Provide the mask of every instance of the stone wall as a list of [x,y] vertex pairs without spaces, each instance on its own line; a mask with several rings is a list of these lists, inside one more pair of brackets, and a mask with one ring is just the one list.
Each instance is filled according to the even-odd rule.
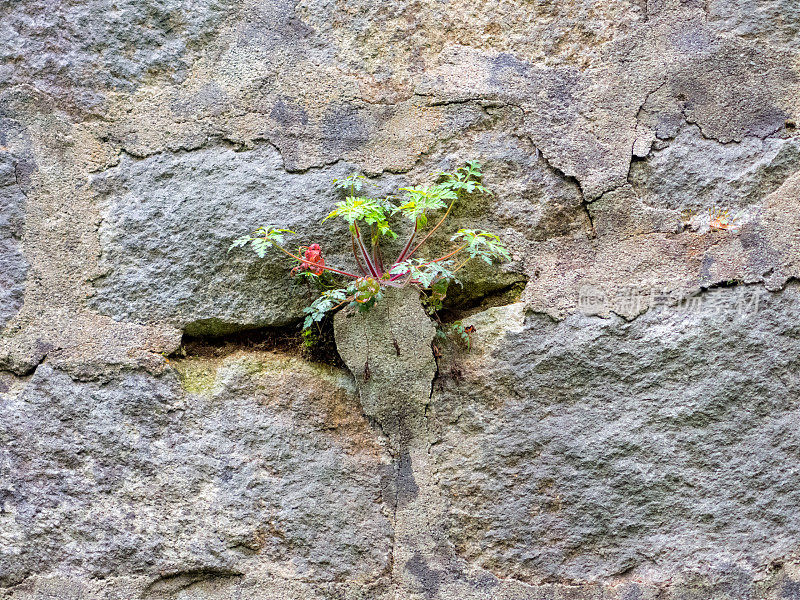
[[[348,0],[0,0],[0,599],[193,599],[800,600],[800,47],[800,5],[791,0],[423,0],[416,2]],[[358,169],[382,192],[424,182],[472,157],[481,161],[493,198],[473,198],[454,212],[454,227],[468,222],[500,233],[514,256],[499,272],[468,270],[459,310],[476,329],[471,350],[440,347],[434,375],[420,368],[406,389],[414,417],[397,426],[403,392],[395,381],[405,359],[367,384],[340,327],[344,363],[306,360],[289,346],[238,343],[237,332],[256,329],[268,336],[295,326],[312,294],[289,279],[285,261],[226,252],[231,239],[262,223],[288,227],[321,243],[331,261],[349,265],[341,228],[319,233],[319,222],[337,199],[330,181]],[[732,232],[710,228],[709,213],[738,215]],[[186,351],[188,335],[206,341],[202,351]]]

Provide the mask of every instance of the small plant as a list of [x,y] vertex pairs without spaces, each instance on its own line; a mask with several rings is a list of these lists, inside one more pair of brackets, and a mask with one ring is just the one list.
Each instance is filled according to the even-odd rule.
[[709,209],[709,226],[711,231],[736,231],[741,228],[737,221],[739,220],[739,215],[730,215],[729,210],[723,210],[716,208]]
[[[728,209],[724,209],[717,206],[713,206],[707,210],[709,230],[713,232],[726,231],[736,232],[741,228],[740,219],[742,213],[737,213],[732,215]],[[693,220],[701,214],[692,209],[687,209],[682,212],[681,216],[682,222],[686,225],[690,224]]]
[[445,341],[451,338],[455,339],[460,345],[468,351],[470,350],[472,341],[472,334],[475,333],[475,327],[471,325],[465,327],[461,321],[456,321],[447,325],[439,322],[436,332],[436,338]]
[[[283,247],[285,237],[294,234],[291,230],[262,226],[252,233],[234,240],[229,250],[249,245],[262,259],[270,249],[280,251],[297,263],[290,274],[315,280],[324,291],[305,311],[304,330],[322,320],[328,313],[348,304],[365,311],[380,300],[384,289],[413,286],[427,292],[428,310],[433,311],[439,309],[450,284],[458,281],[456,274],[472,260],[481,260],[488,263],[511,260],[508,251],[497,236],[489,232],[472,229],[460,229],[450,239],[454,248],[437,258],[428,259],[415,256],[437,230],[442,226],[460,195],[476,193],[492,194],[482,184],[481,165],[474,160],[452,172],[439,172],[436,185],[419,188],[402,188],[400,197],[376,198],[360,195],[367,178],[356,173],[333,181],[335,187],[344,191],[346,196],[322,222],[337,218],[348,223],[352,250],[358,274],[326,264],[319,243],[301,246],[295,254]],[[386,262],[380,242],[399,238],[389,222],[397,217],[409,222],[410,233],[406,242],[394,261]],[[428,225],[428,215],[445,209],[443,216],[423,235]]]

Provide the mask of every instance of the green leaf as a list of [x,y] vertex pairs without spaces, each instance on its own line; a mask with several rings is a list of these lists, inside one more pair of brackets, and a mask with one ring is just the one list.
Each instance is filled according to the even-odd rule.
[[348,295],[346,289],[340,288],[326,291],[309,306],[304,309],[304,313],[307,315],[305,319],[303,328],[307,329],[315,322],[321,321],[330,310],[347,299]]
[[394,210],[395,214],[400,213],[413,222],[417,223],[419,227],[424,227],[427,222],[426,212],[438,210],[448,207],[448,200],[455,200],[457,196],[456,192],[451,189],[439,185],[421,189],[405,188],[400,189],[405,192],[404,201]]
[[341,179],[334,179],[333,184],[335,188],[355,191],[360,191],[366,178],[356,172]]
[[259,257],[262,258],[266,255],[266,252],[270,245],[270,243],[268,240],[260,238],[256,238],[251,241],[251,245]]
[[[307,270],[305,271],[297,271],[294,276],[300,279],[306,279],[314,281],[319,279],[321,275],[317,275],[317,274]],[[322,272],[327,274],[327,271]]]
[[457,321],[449,325],[449,332],[462,342],[466,348],[468,352],[470,350],[471,342],[471,337],[469,333],[466,329],[461,321]]
[[352,282],[348,288],[348,293],[352,295],[355,302],[359,304],[365,304],[377,298],[381,290],[379,281],[372,277],[363,277]]
[[234,240],[228,248],[228,253],[235,248],[245,246],[252,239],[250,235],[246,235],[238,238]]
[[243,247],[249,243],[259,257],[263,258],[270,246],[274,244],[281,245],[286,234],[296,234],[292,231],[287,229],[276,229],[271,227],[261,226],[251,234],[235,239],[229,248],[228,251],[238,247]]
[[413,259],[413,258],[396,264],[390,269],[390,274],[410,276],[410,282],[415,283],[424,288],[430,288],[434,282],[440,279],[446,279],[449,281],[455,281],[455,277],[448,267],[452,265],[449,261],[435,262],[428,262],[423,259]]
[[443,301],[446,297],[448,288],[451,280],[447,278],[441,277],[433,282],[430,287],[430,294],[426,300],[426,304],[430,314],[434,313],[442,308]]
[[460,167],[451,173],[445,172],[438,174],[446,180],[440,184],[441,186],[454,191],[463,191],[470,194],[476,192],[491,194],[493,193],[481,184],[482,172],[480,163],[474,160],[469,162],[464,166]]
[[451,241],[458,241],[467,245],[466,249],[470,258],[479,258],[488,264],[496,260],[501,261],[507,261],[511,260],[510,254],[498,236],[487,232],[469,229],[461,229],[451,237]]
[[336,208],[324,218],[323,222],[331,218],[339,217],[344,219],[352,228],[355,223],[361,221],[371,225],[376,225],[381,235],[385,235],[394,238],[398,235],[388,226],[388,213],[396,208],[386,199],[380,199],[364,197],[347,196],[344,201],[337,203]]

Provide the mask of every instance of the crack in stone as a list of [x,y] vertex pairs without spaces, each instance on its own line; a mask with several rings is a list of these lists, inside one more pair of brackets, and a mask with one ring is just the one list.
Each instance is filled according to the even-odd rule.
[[[288,174],[303,174],[311,171],[324,169],[346,161],[344,157],[312,164],[303,168],[290,169],[286,165],[286,159],[280,147],[270,137],[254,137],[252,146],[234,139],[225,134],[216,134],[208,136],[205,142],[196,146],[181,145],[174,148],[162,148],[148,152],[137,152],[125,146],[121,146],[116,155],[116,161],[108,167],[91,170],[91,174],[101,174],[119,165],[120,159],[124,154],[137,161],[163,154],[184,154],[228,144],[235,152],[243,152],[255,149],[262,144],[270,146],[280,155],[284,171]],[[410,172],[435,150],[438,144],[445,143],[458,136],[460,132],[456,132],[449,136],[435,139],[428,149],[420,152],[418,157],[409,167],[393,169],[385,168],[370,174],[376,177],[385,174],[399,175]],[[483,108],[482,102],[491,102],[491,106],[502,107],[521,107],[510,103],[499,103],[477,97],[455,100],[444,100],[432,102],[428,106],[438,107],[443,106],[477,104]],[[409,99],[401,102],[381,104],[395,107],[408,102],[414,98],[432,98],[435,94],[426,94],[414,93]],[[244,113],[239,116],[245,116],[252,113]]]
[[[580,180],[576,176],[568,175],[563,171],[552,164],[545,154],[536,146],[529,134],[523,134],[517,137],[527,140],[535,150],[537,159],[540,156],[547,166],[557,175],[567,182],[572,183],[576,185],[580,194],[581,200],[581,207],[590,225],[585,232],[588,239],[593,239],[597,237],[594,221],[589,209],[589,204],[601,198],[605,191],[597,198],[593,200],[587,199]],[[522,110],[524,115],[524,109],[520,109]]]
[[[9,373],[20,378],[28,377],[34,374],[38,367],[45,363],[50,353],[64,349],[61,347],[48,347],[41,357],[34,364],[28,365],[23,365],[19,368],[14,368],[8,365],[0,366],[0,373],[1,372]],[[2,364],[3,360],[4,359],[0,358],[0,365]]]

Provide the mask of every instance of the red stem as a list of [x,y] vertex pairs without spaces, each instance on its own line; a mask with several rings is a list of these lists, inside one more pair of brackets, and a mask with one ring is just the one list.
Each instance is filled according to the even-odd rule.
[[331,267],[324,265],[320,265],[316,263],[302,259],[298,259],[305,264],[315,266],[322,269],[331,271],[335,273],[350,277],[358,280],[359,276],[354,274]]
[[449,214],[456,201],[455,199],[451,203],[444,215],[434,228],[426,235],[420,243],[416,245],[412,251],[408,254],[406,258],[410,258],[431,236],[442,224],[445,220]]
[[380,247],[379,242],[374,245],[374,252],[379,270],[380,270],[381,274],[385,273],[385,268],[383,260],[382,252]]
[[394,264],[396,264],[405,260],[406,256],[417,233],[418,229],[417,223],[415,221],[415,225],[411,236],[403,249]]
[[[447,259],[456,254],[468,246],[464,244],[458,248],[450,253],[446,255],[426,263],[421,264],[420,268],[433,263],[440,262]],[[404,272],[390,277],[389,281],[394,281],[407,274],[409,272]]]
[[443,261],[452,256],[456,254],[462,250],[467,247],[467,244],[464,244],[452,252],[444,256],[434,260],[421,266],[425,266],[425,265]]
[[[457,254],[467,247],[467,244],[463,244],[454,250],[450,254],[446,254],[441,257],[426,263],[421,264],[420,267],[421,268],[428,265],[431,265],[436,262],[441,262],[444,260],[446,260],[455,254]],[[400,273],[389,278],[389,281],[394,281],[394,280],[404,276],[408,271],[405,273]]]
[[362,274],[362,275],[366,276],[368,274],[362,263],[357,251],[356,247],[355,236],[351,234],[352,250],[358,267]]
[[362,238],[360,230],[357,225],[354,224],[356,234],[355,237],[356,242],[362,254],[364,260],[371,275],[376,278],[380,278],[375,267],[372,263],[370,259],[369,254],[365,247],[361,238]]

